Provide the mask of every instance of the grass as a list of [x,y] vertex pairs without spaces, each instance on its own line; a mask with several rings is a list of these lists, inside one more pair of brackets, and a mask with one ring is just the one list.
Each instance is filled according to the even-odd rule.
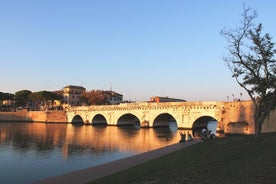
[[91,184],[103,184],[107,183],[118,184],[126,183],[139,184],[157,184],[198,183],[202,184],[207,183],[239,184],[276,183],[276,133],[271,133],[269,134],[263,134],[260,139],[256,140],[253,136],[241,136],[243,135],[228,136],[224,138],[211,140],[191,146],[173,153],[131,168],[122,171],[99,179],[91,182]]

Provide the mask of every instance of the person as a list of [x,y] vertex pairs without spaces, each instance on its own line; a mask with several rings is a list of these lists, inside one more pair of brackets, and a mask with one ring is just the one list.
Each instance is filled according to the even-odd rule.
[[210,129],[209,136],[207,136],[211,139],[217,138],[216,137],[216,135],[211,132],[211,131]]
[[193,140],[192,135],[191,136],[190,132],[188,132],[188,141]]
[[180,136],[181,136],[180,142],[185,142],[186,140],[186,133],[184,132],[185,133],[181,132],[180,132]]
[[211,138],[211,130],[208,130],[207,133],[207,138]]
[[206,140],[207,136],[207,129],[205,128],[203,128],[201,132],[201,140],[204,141]]

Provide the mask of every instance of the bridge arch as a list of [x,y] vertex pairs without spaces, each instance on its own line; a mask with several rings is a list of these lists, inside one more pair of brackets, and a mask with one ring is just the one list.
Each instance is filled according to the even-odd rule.
[[83,118],[79,115],[75,115],[72,119],[71,123],[74,124],[84,124]]
[[200,136],[201,134],[202,129],[205,128],[211,130],[212,133],[215,134],[216,134],[216,128],[218,124],[218,122],[214,117],[206,115],[207,116],[202,116],[196,119],[193,124],[192,127],[193,136],[196,137]]
[[129,125],[140,126],[140,122],[141,122],[139,118],[135,115],[131,113],[126,113],[128,114],[124,114],[119,117],[117,121],[117,125],[120,126]]
[[105,117],[103,117],[105,116],[101,114],[97,114],[92,118],[91,123],[93,125],[107,125],[107,121]]
[[177,129],[177,121],[175,117],[169,113],[162,113],[158,115],[154,118],[153,123],[153,127],[176,127]]

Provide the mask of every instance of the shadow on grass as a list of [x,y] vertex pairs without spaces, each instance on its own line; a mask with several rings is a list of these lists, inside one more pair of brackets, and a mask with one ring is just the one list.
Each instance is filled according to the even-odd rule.
[[240,136],[242,135],[229,136],[219,139],[209,140],[203,143],[199,143],[165,156],[125,170],[99,179],[89,183],[113,183],[111,184],[122,183],[148,183],[153,184],[158,183],[173,183],[222,183],[226,184],[239,183],[248,183],[252,184],[257,183],[276,183],[276,133],[271,133],[269,134],[263,134],[260,139],[256,140],[253,136]]

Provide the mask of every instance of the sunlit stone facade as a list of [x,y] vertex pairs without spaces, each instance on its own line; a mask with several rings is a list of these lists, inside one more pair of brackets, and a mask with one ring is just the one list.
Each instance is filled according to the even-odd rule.
[[80,86],[78,86],[68,85],[63,88],[63,108],[65,109],[69,107],[70,106],[80,106],[81,104],[81,102],[80,97],[83,92],[85,92],[86,89],[84,87]]
[[207,125],[209,121],[218,121],[216,133],[229,133],[252,134],[255,132],[253,115],[254,110],[252,101],[238,101],[236,102],[164,102],[156,103],[150,102],[130,103],[117,105],[87,106],[69,108],[67,112],[68,121],[70,122],[79,121],[90,124],[97,123],[104,123],[111,125],[137,124],[143,127],[169,126],[170,122],[175,122],[178,128],[194,130],[199,129]]

